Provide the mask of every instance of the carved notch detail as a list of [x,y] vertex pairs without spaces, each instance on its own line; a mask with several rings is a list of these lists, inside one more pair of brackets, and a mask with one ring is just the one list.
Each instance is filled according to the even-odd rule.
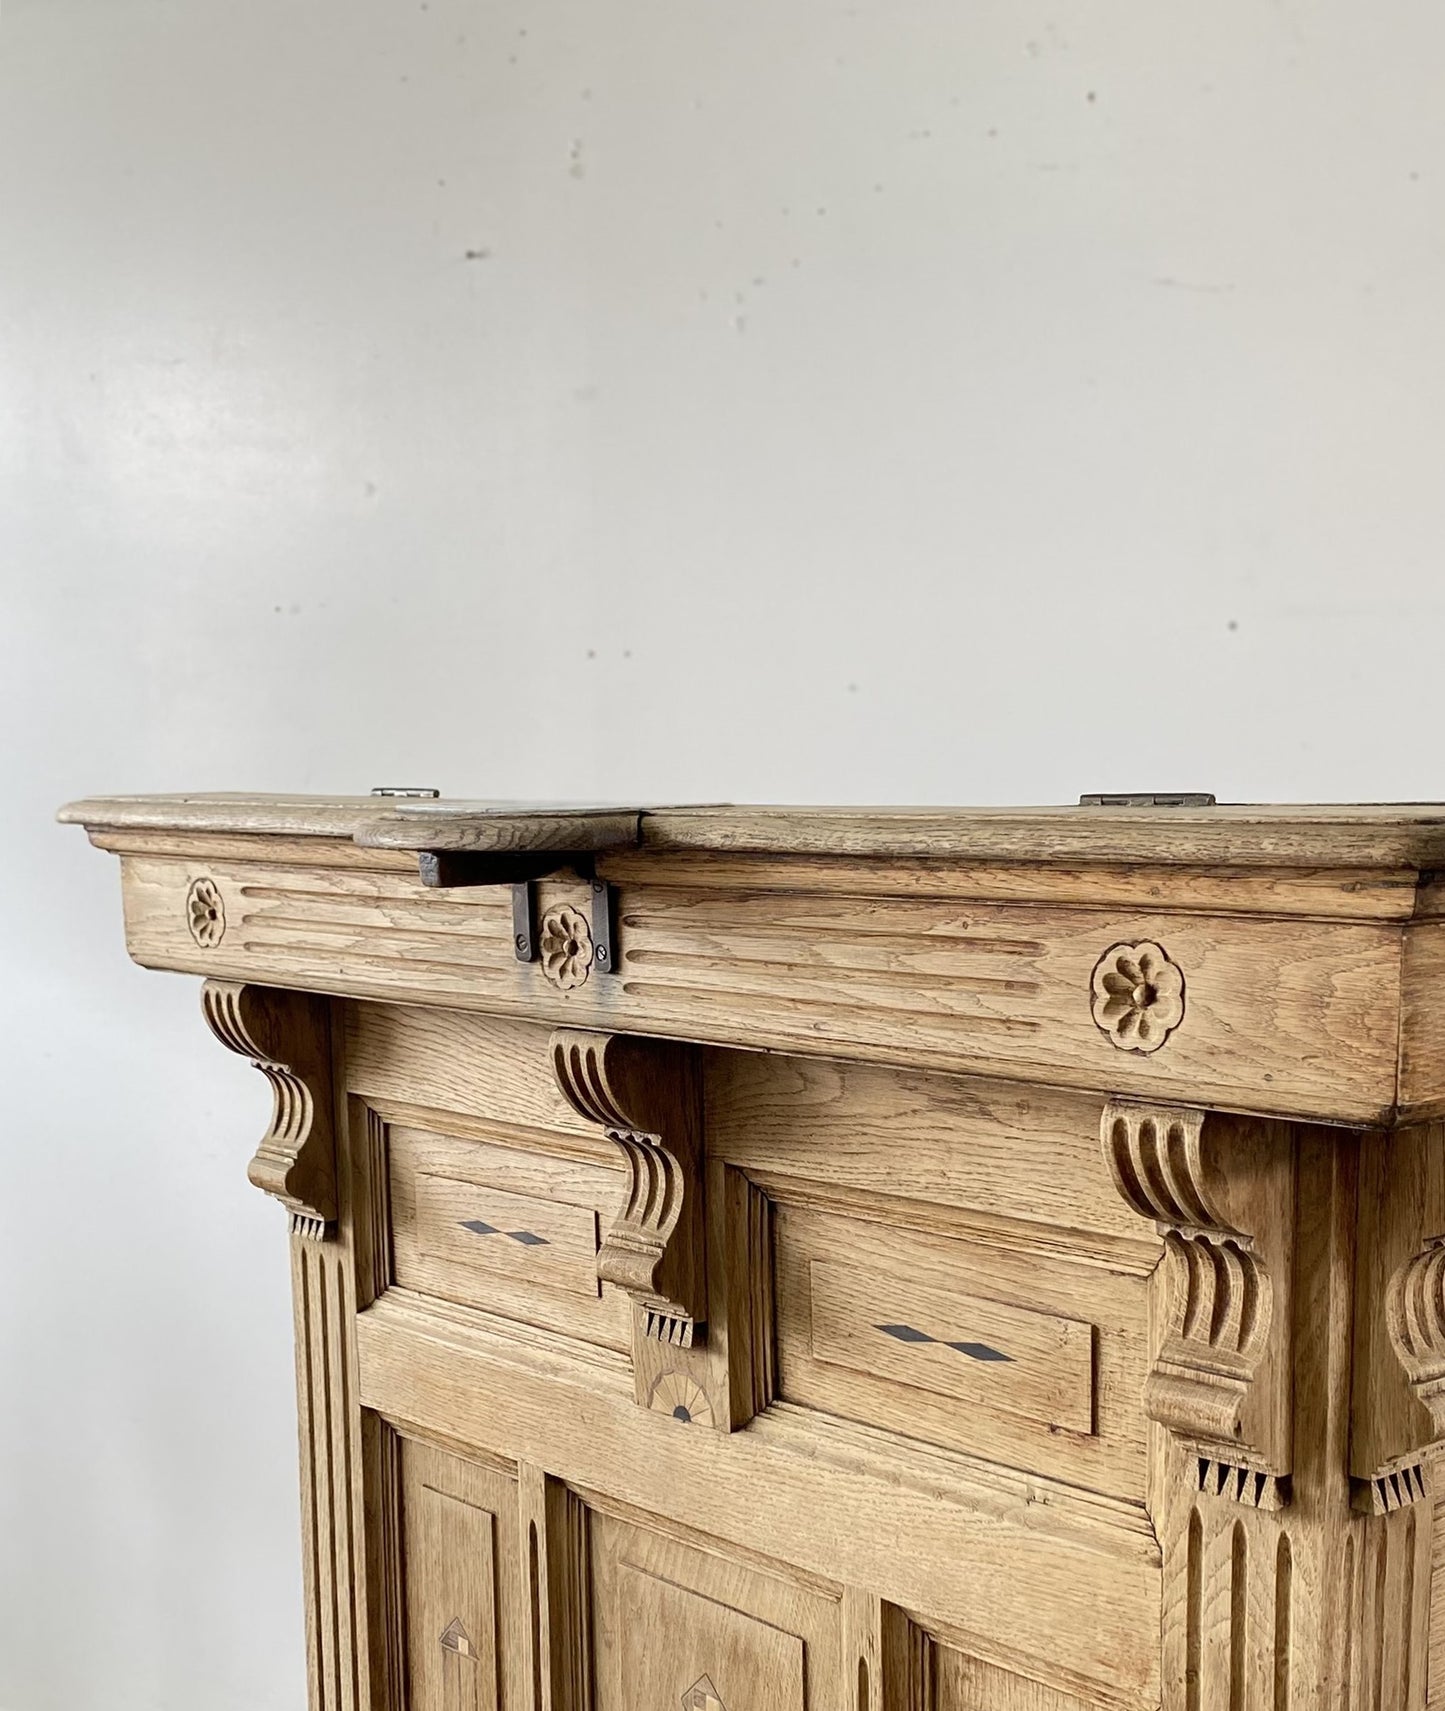
[[203,986],[203,1015],[214,1036],[229,1050],[250,1059],[273,1089],[273,1118],[247,1170],[250,1181],[289,1208],[294,1233],[319,1239],[337,1214],[328,1002],[309,994],[210,979]]
[[622,1154],[629,1182],[625,1201],[602,1244],[597,1263],[598,1277],[625,1290],[637,1304],[648,1338],[674,1347],[690,1349],[706,1318],[701,1156],[700,1086],[695,1054],[688,1048],[624,1036],[558,1029],[551,1039],[552,1068],[559,1089],[579,1116],[603,1128]]
[[[1271,1355],[1276,1327],[1282,1337],[1288,1325],[1288,1302],[1276,1298],[1288,1285],[1292,1228],[1291,1155],[1264,1135],[1244,1133],[1241,1120],[1221,1118],[1219,1143],[1205,1150],[1205,1112],[1115,1101],[1106,1106],[1101,1126],[1105,1155],[1120,1194],[1139,1216],[1153,1220],[1165,1243],[1166,1327],[1145,1388],[1146,1412],[1216,1464],[1283,1475],[1289,1471],[1289,1386],[1263,1380],[1268,1368],[1283,1368]],[[1235,1208],[1235,1201],[1252,1206],[1251,1231]]]

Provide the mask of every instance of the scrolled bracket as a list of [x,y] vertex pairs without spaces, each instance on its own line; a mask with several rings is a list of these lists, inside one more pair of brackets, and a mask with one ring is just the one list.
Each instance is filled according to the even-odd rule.
[[1396,1354],[1414,1393],[1430,1414],[1437,1440],[1445,1436],[1445,1237],[1437,1237],[1396,1270],[1389,1283],[1386,1300],[1386,1325]]
[[207,980],[202,993],[203,1015],[214,1036],[228,1049],[250,1060],[269,1082],[273,1093],[272,1121],[248,1167],[250,1182],[281,1202],[291,1214],[294,1232],[318,1240],[337,1217],[337,1202],[328,1001],[314,995],[220,980]]
[[602,1128],[617,1146],[626,1168],[628,1185],[623,1205],[603,1240],[597,1264],[599,1278],[624,1290],[635,1302],[645,1337],[654,1342],[684,1350],[701,1341],[706,1315],[700,1083],[695,1053],[690,1048],[629,1037],[566,1029],[553,1032],[550,1048],[553,1073],[559,1089],[578,1115]]
[[[1136,1214],[1153,1222],[1163,1240],[1164,1327],[1145,1388],[1145,1411],[1212,1468],[1269,1475],[1272,1492],[1287,1493],[1291,1443],[1289,1352],[1293,1233],[1293,1145],[1282,1126],[1214,1116],[1199,1110],[1110,1101],[1100,1123],[1104,1153],[1118,1191]],[[1248,1484],[1219,1473],[1213,1487],[1223,1494]]]

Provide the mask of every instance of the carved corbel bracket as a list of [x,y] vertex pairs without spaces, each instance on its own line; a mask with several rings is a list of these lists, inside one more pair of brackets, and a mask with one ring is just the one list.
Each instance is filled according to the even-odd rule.
[[655,1342],[686,1350],[700,1340],[706,1317],[700,1078],[696,1053],[689,1047],[631,1037],[560,1029],[551,1038],[552,1067],[560,1091],[580,1117],[603,1128],[619,1149],[628,1173],[625,1202],[603,1240],[597,1266],[599,1278],[626,1290],[639,1308],[644,1335]]
[[280,1201],[292,1215],[293,1229],[305,1237],[320,1238],[337,1216],[337,1202],[328,1002],[315,995],[210,979],[203,986],[203,1015],[213,1034],[229,1050],[250,1059],[273,1089],[273,1118],[247,1170],[251,1182]]
[[1445,1134],[1436,1123],[1362,1135],[1360,1141],[1350,1458],[1356,1507],[1382,1514],[1419,1499],[1425,1489],[1424,1464],[1445,1438]]
[[1445,1437],[1445,1236],[1438,1237],[1399,1268],[1390,1280],[1386,1304],[1387,1327],[1396,1353],[1416,1397],[1430,1413],[1436,1440]]
[[[1104,1108],[1101,1131],[1106,1160],[1121,1196],[1140,1217],[1152,1220],[1164,1241],[1164,1325],[1145,1391],[1145,1411],[1216,1468],[1248,1469],[1279,1478],[1289,1473],[1291,1448],[1290,1338],[1294,1208],[1292,1139],[1284,1125],[1115,1100]],[[1234,1488],[1221,1476],[1218,1490]]]

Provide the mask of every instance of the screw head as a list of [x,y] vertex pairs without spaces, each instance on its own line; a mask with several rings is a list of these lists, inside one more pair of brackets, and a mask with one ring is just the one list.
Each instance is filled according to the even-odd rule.
[[527,947],[527,939],[524,934],[518,933],[515,937],[514,943],[518,951],[524,951]]
[[595,960],[599,963],[606,963],[608,960],[608,955],[606,947],[602,945],[597,945],[595,952]]

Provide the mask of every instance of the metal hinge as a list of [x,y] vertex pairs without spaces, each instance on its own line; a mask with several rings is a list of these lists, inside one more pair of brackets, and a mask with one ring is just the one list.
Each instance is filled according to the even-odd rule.
[[1118,808],[1190,808],[1211,807],[1217,805],[1215,795],[1211,793],[1167,793],[1111,794],[1082,794],[1079,799],[1079,806]]

